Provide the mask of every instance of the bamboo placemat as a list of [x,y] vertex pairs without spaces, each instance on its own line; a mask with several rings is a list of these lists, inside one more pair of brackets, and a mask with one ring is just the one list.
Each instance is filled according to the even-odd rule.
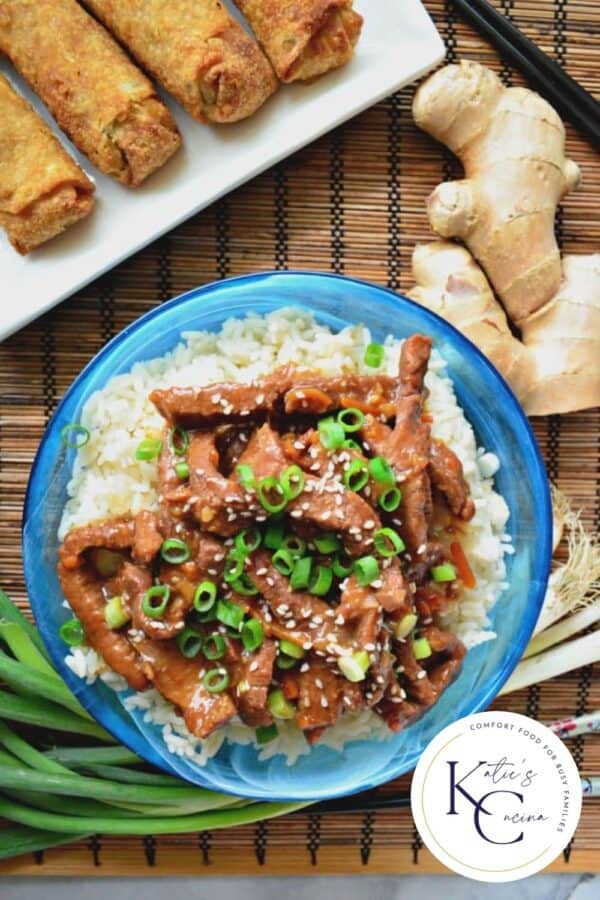
[[[414,243],[431,238],[423,201],[440,180],[458,175],[456,161],[411,124],[412,87],[388,99],[195,217],[0,346],[0,583],[11,596],[26,605],[20,559],[19,528],[25,487],[33,456],[50,412],[77,373],[110,337],[151,307],[197,285],[230,275],[275,268],[294,268],[341,272],[401,290],[411,285],[410,260]],[[52,875],[199,874],[287,874],[439,872],[444,870],[421,845],[408,810],[373,814],[302,815],[235,830],[160,838],[98,838],[1,864],[0,873]],[[600,4],[595,0],[494,0],[495,4],[596,96],[600,91]],[[533,422],[552,478],[581,509],[588,528],[600,522],[600,412],[596,410]],[[556,222],[559,239],[566,252],[585,253],[600,249],[600,162],[592,149],[568,127],[568,153],[583,167],[583,186],[566,200]],[[600,708],[600,682],[591,666],[502,699],[497,707],[522,712],[546,722]],[[523,82],[442,0],[425,0],[446,42],[448,62],[465,55],[495,68],[509,85]],[[600,802],[585,800],[583,815],[573,842],[551,868],[557,871],[600,871]],[[574,740],[570,745],[583,775],[600,774],[600,737]],[[409,789],[407,776],[381,790]],[[11,303],[10,293],[1,285],[1,302]]]

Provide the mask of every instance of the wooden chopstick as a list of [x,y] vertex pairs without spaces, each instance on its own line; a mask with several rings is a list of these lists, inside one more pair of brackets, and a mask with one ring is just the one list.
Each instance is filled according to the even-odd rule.
[[528,82],[551,103],[561,117],[571,122],[596,148],[600,150],[600,103],[576,81],[557,63],[549,57],[533,42],[519,31],[509,19],[500,13],[485,0],[450,0],[453,4],[476,29],[497,48],[501,55],[524,75]]

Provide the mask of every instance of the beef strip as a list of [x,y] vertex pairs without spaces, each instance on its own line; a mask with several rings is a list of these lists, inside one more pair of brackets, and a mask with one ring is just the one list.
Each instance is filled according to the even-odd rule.
[[337,720],[341,712],[343,691],[342,681],[327,663],[318,657],[312,655],[307,661],[307,670],[299,673],[298,683],[299,691],[296,720],[300,728],[305,731],[327,727],[333,725]]
[[213,694],[207,691],[202,684],[202,673],[216,666],[200,656],[190,659],[183,656],[174,642],[164,641],[154,641],[139,635],[135,640],[135,646],[143,661],[144,671],[159,692],[181,710],[186,724],[190,732],[200,738],[205,738],[218,728],[226,724],[236,713],[236,707],[230,695],[226,692]]
[[260,592],[268,605],[267,613],[272,621],[265,620],[264,612],[260,611],[268,632],[302,646],[327,654],[338,655],[342,650],[351,651],[359,649],[350,629],[340,622],[337,611],[322,600],[306,592],[292,590],[288,579],[280,573],[271,563],[270,553],[259,549],[250,557],[246,572]]
[[[364,552],[365,542],[370,540],[370,533],[380,525],[377,514],[368,503],[356,493],[347,489],[336,479],[329,477],[318,478],[306,473],[303,492],[286,506],[286,512],[294,519],[306,521],[327,531],[334,531],[342,534],[349,553],[361,556]],[[286,457],[283,439],[266,423],[254,433],[240,461],[251,466],[257,479],[272,476],[278,477],[288,466],[290,460]]]
[[265,640],[259,649],[253,653],[244,653],[241,663],[237,666],[236,685],[236,694],[239,714],[245,723],[252,727],[257,727],[271,724],[273,718],[267,707],[267,701],[277,650],[277,642],[270,640]]
[[110,629],[106,623],[104,613],[106,602],[103,592],[103,584],[91,565],[84,563],[75,568],[66,566],[61,556],[70,552],[63,547],[59,551],[58,575],[64,595],[83,627],[87,641],[99,654],[110,668],[126,679],[131,689],[135,691],[144,691],[149,685],[143,670],[142,662],[124,634]]
[[143,563],[149,563],[159,550],[163,540],[157,515],[148,511],[142,511],[134,517],[122,516],[107,520],[96,521],[70,531],[66,537],[61,548],[61,558],[65,566],[77,567],[81,562],[80,557],[88,550],[95,548],[103,548],[116,551],[131,550],[134,560]]
[[266,518],[254,495],[245,490],[236,477],[226,478],[219,470],[219,456],[216,446],[216,438],[214,434],[196,432],[191,439],[188,454],[188,461],[190,469],[189,503],[192,507],[194,516],[202,530],[226,537],[235,534],[263,513],[262,519]]
[[264,415],[272,411],[280,399],[293,383],[293,370],[288,367],[281,367],[266,378],[247,383],[230,382],[213,384],[205,387],[174,387],[166,389],[156,389],[150,395],[150,399],[164,418],[170,423],[191,429],[238,421],[243,422],[258,415]]
[[384,415],[388,418],[394,414],[393,400],[396,383],[395,379],[384,374],[363,376],[354,374],[348,374],[327,378],[317,375],[307,375],[300,372],[295,374],[294,385],[284,394],[284,408],[286,415],[299,413],[319,415],[342,408],[354,407],[376,415]]
[[429,469],[432,483],[444,496],[452,513],[466,521],[470,520],[475,512],[475,506],[470,494],[470,488],[464,477],[462,464],[456,455],[446,444],[439,440],[433,439],[431,445],[430,465]]
[[249,418],[263,417],[275,413],[302,413],[319,414],[344,407],[358,407],[374,413],[392,415],[395,380],[387,375],[361,376],[350,374],[328,378],[314,373],[298,371],[286,366],[278,369],[267,377],[248,383],[222,383],[201,387],[178,387],[154,390],[149,397],[162,416],[169,422],[189,429],[204,428],[224,423],[247,422]]
[[433,625],[420,629],[421,636],[427,639],[433,652],[431,656],[419,661],[415,660],[411,639],[394,643],[394,650],[400,669],[399,681],[411,700],[425,708],[432,705],[458,671],[466,651],[463,644],[456,636]]

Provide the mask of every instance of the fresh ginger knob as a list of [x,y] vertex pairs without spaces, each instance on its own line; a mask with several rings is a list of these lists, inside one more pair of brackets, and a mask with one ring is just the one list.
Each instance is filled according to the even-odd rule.
[[465,179],[456,183],[440,185],[428,199],[428,211],[432,228],[443,237],[462,239],[482,266],[511,318],[517,325],[546,303],[557,292],[562,276],[559,252],[554,233],[554,220],[557,205],[561,198],[578,183],[580,175],[577,165],[565,157],[565,133],[561,120],[549,104],[532,91],[524,88],[505,88],[496,74],[477,63],[463,60],[457,65],[446,65],[423,83],[415,95],[413,113],[417,124],[437,139],[445,143],[460,159],[465,171]]

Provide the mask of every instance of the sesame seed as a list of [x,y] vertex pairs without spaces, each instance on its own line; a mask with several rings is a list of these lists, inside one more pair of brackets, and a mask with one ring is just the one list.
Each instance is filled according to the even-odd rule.
[[258,576],[267,574],[268,570],[266,567],[260,567],[262,568],[256,570],[256,575],[258,575]]
[[309,664],[306,662],[300,666],[300,672],[302,673],[306,673],[310,668]]
[[294,629],[296,626],[296,621],[292,619],[289,619],[286,624],[287,629]]
[[300,510],[294,510],[289,514],[294,518],[300,518],[302,515],[302,511]]
[[312,645],[312,644],[309,640],[302,645],[303,649],[307,651],[311,649]]
[[376,523],[371,519],[369,519],[364,522],[364,527],[369,530],[374,528]]
[[252,672],[256,671],[258,668],[258,661],[255,660],[251,662],[249,667],[249,671]]
[[427,672],[424,670],[422,670],[418,672],[416,677],[420,680],[425,678],[427,676]]
[[309,707],[311,702],[309,696],[305,697],[303,701],[303,705],[305,708]]
[[324,708],[328,708],[329,704],[329,703],[326,697],[322,695],[321,700],[321,706]]
[[321,679],[320,678],[316,678],[315,680],[315,684],[318,688],[323,689],[323,683]]
[[368,651],[374,651],[375,649],[375,644],[371,642],[369,643],[364,644],[364,649]]

